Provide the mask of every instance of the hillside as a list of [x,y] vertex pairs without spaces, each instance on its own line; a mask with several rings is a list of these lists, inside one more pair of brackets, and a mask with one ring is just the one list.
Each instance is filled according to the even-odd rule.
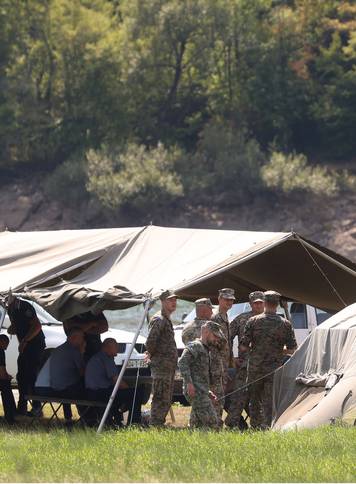
[[181,204],[179,208],[163,210],[154,220],[142,218],[134,218],[127,213],[115,216],[111,213],[105,217],[94,201],[84,202],[77,206],[66,206],[48,198],[42,190],[43,180],[39,174],[32,178],[14,181],[9,180],[3,187],[0,194],[0,231],[5,229],[23,231],[42,230],[75,229],[149,224],[151,221],[157,225],[244,230],[277,231],[288,231],[293,230],[356,261],[356,195],[342,195],[325,203],[323,199],[312,197],[288,198],[274,197],[270,199],[256,197],[253,202],[231,209],[217,209],[212,206],[194,206]]
[[2,229],[33,230],[140,225],[147,224],[256,230],[288,231],[292,229],[356,260],[355,238],[356,154],[356,6],[353,0],[304,1],[296,0],[194,0],[52,0],[47,2],[12,0],[2,3],[0,14],[1,43],[0,48],[0,168],[0,223]]

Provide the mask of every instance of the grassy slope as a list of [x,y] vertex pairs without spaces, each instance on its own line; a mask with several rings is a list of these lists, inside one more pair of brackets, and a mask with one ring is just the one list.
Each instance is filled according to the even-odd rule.
[[0,481],[107,481],[222,481],[319,482],[356,481],[356,429],[333,426],[308,431],[281,433],[267,432],[247,433],[243,434],[228,432],[215,433],[184,430],[132,430],[116,432],[111,431],[98,435],[93,431],[76,431],[69,433],[63,430],[43,431],[9,431],[0,433]]

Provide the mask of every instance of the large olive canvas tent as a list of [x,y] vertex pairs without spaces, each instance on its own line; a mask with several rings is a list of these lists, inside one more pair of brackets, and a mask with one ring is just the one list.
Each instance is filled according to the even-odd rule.
[[222,287],[234,287],[240,300],[247,300],[248,293],[253,290],[270,288],[278,291],[288,298],[329,310],[338,310],[356,301],[356,265],[340,255],[303,238],[294,233],[281,233],[194,229],[147,226],[142,227],[84,230],[69,230],[34,232],[4,232],[0,234],[0,292],[5,292],[10,288],[36,301],[60,320],[84,311],[121,308],[136,304],[146,299],[149,293],[155,299],[162,289],[174,289],[183,299],[192,300],[198,297],[206,296],[216,299],[217,290]]
[[356,417],[356,304],[352,304],[330,318],[315,329],[286,364],[277,371],[274,378],[274,429],[310,428],[333,422],[348,415]]

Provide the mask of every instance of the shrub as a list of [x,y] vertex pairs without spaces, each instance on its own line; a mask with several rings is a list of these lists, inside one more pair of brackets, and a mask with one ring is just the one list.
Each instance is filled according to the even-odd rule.
[[88,198],[88,194],[86,190],[86,160],[81,156],[75,156],[77,157],[72,157],[56,168],[56,169],[47,179],[45,185],[45,192],[50,198],[54,198],[67,204],[77,204]]
[[123,149],[114,149],[103,148],[98,151],[91,150],[87,153],[88,167],[88,173],[87,189],[91,194],[95,195],[104,207],[115,210],[126,206],[137,210],[150,212],[175,201],[183,195],[183,188],[179,177],[174,170],[175,161],[181,154],[178,149],[167,149],[160,143],[156,147],[149,149],[144,146],[132,143]]
[[246,129],[237,129],[225,123],[215,122],[206,126],[202,133],[197,150],[189,161],[189,165],[185,175],[185,182],[190,195],[203,194],[216,197],[218,201],[231,203],[250,197],[261,184],[260,171],[263,161],[263,155],[256,140],[249,137]]
[[280,152],[273,152],[270,161],[261,169],[261,178],[266,187],[273,190],[280,191],[287,194],[293,192],[307,191],[317,195],[332,196],[338,193],[339,189],[337,178],[324,167],[317,166],[313,167],[308,165],[306,157],[302,154],[291,154],[287,155]]

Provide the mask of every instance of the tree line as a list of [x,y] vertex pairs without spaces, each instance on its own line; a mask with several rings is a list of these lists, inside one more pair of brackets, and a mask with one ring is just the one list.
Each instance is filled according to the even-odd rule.
[[[281,168],[290,161],[296,170],[306,167],[299,152],[318,162],[350,160],[356,149],[356,6],[353,1],[327,0],[2,0],[0,7],[0,165],[16,171],[28,167],[52,172],[49,187],[60,191],[60,187],[77,186],[76,196],[96,196],[104,206],[114,208],[127,204],[144,207],[149,197],[161,205],[184,196],[193,196],[203,200],[207,192],[216,197],[228,198],[232,192],[242,199],[259,186],[272,187],[281,183]],[[313,175],[319,191],[328,190],[334,193],[339,182],[318,167]]]

